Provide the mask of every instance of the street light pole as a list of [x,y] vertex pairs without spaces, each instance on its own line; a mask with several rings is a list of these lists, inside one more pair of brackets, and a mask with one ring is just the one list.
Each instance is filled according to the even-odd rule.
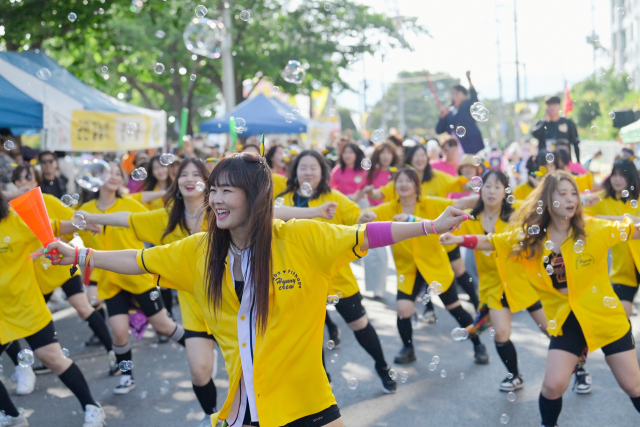
[[497,10],[498,6],[496,4],[496,31],[497,35],[496,39],[497,51],[497,60],[499,92],[499,111],[498,109],[500,123],[500,127],[499,131],[501,140],[501,142],[506,142],[506,126],[504,116],[503,93],[501,70],[500,40],[499,25],[500,22],[498,18]]
[[515,52],[516,74],[516,99],[518,102],[521,100],[520,95],[520,81],[518,51],[518,41],[517,18],[517,0],[514,0],[514,19],[515,41]]
[[231,16],[228,3],[223,1],[223,8],[222,12],[223,22],[226,29],[227,36],[223,38],[221,46],[221,53],[223,65],[223,74],[222,78],[223,88],[223,95],[225,99],[226,111],[227,112],[231,111],[236,105],[235,80],[235,76],[233,62],[233,58],[231,54],[232,38],[231,30],[232,24]]

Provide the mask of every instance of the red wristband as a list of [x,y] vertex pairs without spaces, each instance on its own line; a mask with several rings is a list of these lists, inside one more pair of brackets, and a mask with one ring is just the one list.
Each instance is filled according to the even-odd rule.
[[79,255],[79,249],[81,249],[77,246],[76,245],[75,252],[75,257],[74,261],[73,266],[77,266],[78,265]]
[[462,244],[459,245],[461,246],[470,249],[475,249],[477,245],[478,241],[478,239],[476,235],[466,235],[462,236],[464,240]]

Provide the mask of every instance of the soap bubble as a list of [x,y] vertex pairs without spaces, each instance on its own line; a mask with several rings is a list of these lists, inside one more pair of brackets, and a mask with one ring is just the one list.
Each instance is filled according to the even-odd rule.
[[638,206],[638,201],[634,199],[630,201],[630,207],[634,209],[636,209]]
[[620,234],[620,238],[622,241],[626,241],[628,238],[628,234],[625,232],[621,232]]
[[475,102],[470,108],[470,112],[473,119],[480,122],[485,122],[489,119],[490,115],[489,111],[484,104],[480,102]]
[[306,182],[305,182],[301,185],[300,189],[301,195],[305,197],[311,197],[311,196],[313,193],[313,189],[310,183]]
[[629,86],[633,86],[635,84],[635,80],[634,77],[630,76],[626,78],[626,82]]
[[191,74],[190,76],[190,80],[193,81],[195,81],[197,77],[196,76],[195,74]]
[[131,178],[135,181],[141,181],[146,179],[147,178],[147,174],[146,170],[142,167],[133,170],[131,174]]
[[250,16],[250,10],[243,10],[239,15],[240,19],[245,22],[249,20]]
[[554,248],[554,244],[551,240],[547,240],[546,242],[545,240],[544,246],[546,250],[553,250]]
[[507,201],[509,204],[513,204],[514,203],[516,199],[515,200],[515,196],[511,195],[507,196]]
[[176,158],[175,154],[169,153],[163,153],[159,158],[159,160],[160,164],[164,166],[168,166],[174,162],[175,162]]
[[403,283],[405,279],[404,275],[399,275],[398,277],[398,281],[399,283]]
[[611,111],[610,111],[609,114],[609,118],[613,120],[613,118],[614,120],[616,115],[615,112]]
[[510,186],[508,186],[507,188],[506,186],[505,193],[507,194],[511,194],[511,190],[512,191]]
[[85,219],[83,215],[79,213],[74,213],[71,219],[71,222],[73,226],[79,229],[83,229],[86,227],[86,223]]
[[45,68],[41,68],[36,72],[36,76],[42,80],[45,81],[50,79],[51,77],[51,72],[49,69]]
[[133,365],[132,361],[121,361],[119,364],[119,369],[123,372],[127,372],[131,370],[133,366]]
[[433,362],[429,364],[428,369],[433,372],[434,371],[435,371],[437,367],[435,363],[433,363]]
[[198,181],[195,186],[196,191],[201,192],[205,191],[206,185],[204,182],[200,181]]
[[358,384],[358,383],[357,379],[353,378],[350,378],[347,382],[350,389],[354,390],[357,388]]
[[324,6],[324,10],[326,11],[330,11],[332,7],[332,4],[330,3],[325,3]]
[[545,203],[541,200],[538,200],[537,205],[538,207],[542,207],[544,204]]
[[208,12],[208,8],[203,5],[198,5],[195,9],[195,15],[199,18],[203,18]]
[[473,176],[469,182],[469,186],[473,191],[478,192],[482,188],[483,184],[482,178],[478,176]]
[[480,166],[481,162],[482,164],[482,159],[478,156],[473,156],[472,160],[472,164],[475,166]]
[[458,126],[457,128],[456,126],[456,135],[459,137],[464,137],[466,133],[466,129],[462,126]]
[[19,352],[17,357],[19,365],[24,368],[31,366],[34,362],[34,354],[32,350],[28,349],[24,349]]
[[537,225],[532,225],[528,230],[528,234],[532,235],[536,235],[540,233],[540,227]]
[[543,208],[541,207],[537,207],[536,212],[537,214],[542,215],[543,213]]
[[155,33],[155,37],[159,38],[160,39],[164,38],[166,34],[163,30],[157,30]]
[[62,358],[64,359],[69,358],[69,350],[65,348],[62,348],[61,350]]
[[425,294],[422,299],[422,303],[423,305],[427,305],[430,302],[431,298],[428,294]]
[[560,202],[558,201],[554,201],[553,203],[553,207],[555,208],[559,208],[560,206]]
[[235,118],[235,121],[236,133],[241,134],[246,130],[246,123],[245,119],[238,117],[239,118]]
[[441,361],[440,360],[439,356],[435,355],[432,358],[432,362],[435,364],[437,364]]
[[284,68],[280,73],[282,77],[286,82],[296,84],[301,84],[306,76],[306,72],[304,68],[299,61],[295,60],[290,60]]
[[198,55],[216,59],[220,57],[220,45],[226,34],[226,30],[224,24],[219,21],[206,18],[200,18],[196,17],[191,20],[183,32],[183,40],[187,49],[191,52]]
[[372,167],[372,163],[370,159],[368,158],[366,158],[362,160],[361,165],[362,168],[367,171]]
[[590,129],[591,134],[594,136],[600,135],[599,134],[599,127],[597,126],[592,126]]
[[126,130],[128,134],[133,134],[137,129],[137,124],[133,122],[131,122],[126,126]]
[[615,297],[611,297],[605,296],[603,299],[603,301],[604,305],[608,307],[613,309],[617,307],[618,305],[618,299]]
[[393,380],[395,381],[396,380],[398,375],[395,369],[390,369],[388,373],[389,377]]
[[552,330],[556,329],[557,325],[557,324],[556,320],[552,320],[554,319],[548,321],[548,329]]
[[108,72],[108,68],[107,66],[103,66],[101,69],[102,73],[106,73]]
[[287,123],[291,123],[295,120],[295,116],[291,113],[287,113],[285,116],[285,120]]
[[513,392],[509,392],[507,395],[507,400],[510,402],[514,402],[516,399],[516,394]]
[[330,108],[328,112],[330,117],[335,117],[337,114],[336,110],[334,108]]
[[552,275],[554,273],[554,269],[551,264],[548,264],[545,269],[545,270],[548,275]]
[[274,203],[275,208],[276,207],[280,207],[284,206],[285,201],[284,198],[280,197],[277,197]]
[[152,290],[154,291],[150,292],[150,297],[151,301],[156,301],[160,296],[160,292],[157,290]]
[[447,374],[446,370],[442,369],[444,370],[441,370],[440,375],[442,378],[446,378]]
[[3,240],[5,243],[9,243],[10,241],[10,237],[6,236]]
[[624,199],[625,198],[629,197],[629,191],[625,189],[626,190],[622,190],[621,195]]
[[465,376],[464,372],[460,372],[459,376],[462,381],[465,377]]
[[573,248],[574,252],[578,253],[582,253],[582,252],[584,248],[583,241],[581,240],[577,240],[574,244]]
[[443,287],[440,283],[439,283],[435,281],[428,286],[427,292],[431,297],[442,294],[444,292]]
[[165,71],[165,67],[164,64],[157,62],[154,67],[154,72],[157,74],[161,74]]
[[406,383],[408,379],[408,373],[405,371],[403,371],[400,375],[401,384],[402,383]]
[[565,112],[564,110],[560,110],[559,112],[559,116],[564,118],[565,116]]
[[330,350],[332,350],[335,346],[335,342],[332,340],[328,340],[326,344],[326,347]]
[[508,424],[509,420],[509,416],[506,414],[502,414],[500,418],[500,422],[505,425]]
[[469,332],[466,328],[456,327],[451,332],[451,336],[454,341],[462,341],[466,340],[469,336]]
[[379,128],[372,132],[371,137],[371,142],[376,143],[381,142],[385,137],[385,133],[384,129]]
[[5,149],[5,150],[10,151],[14,149],[15,147],[15,143],[11,140],[6,140],[3,145]]
[[76,202],[71,195],[67,194],[64,194],[60,199],[63,205],[67,207],[69,207],[75,204]]
[[75,22],[77,18],[77,14],[73,12],[72,12],[68,14],[68,20],[71,22]]
[[553,163],[555,159],[555,157],[553,153],[547,153],[545,157],[546,162],[549,163]]

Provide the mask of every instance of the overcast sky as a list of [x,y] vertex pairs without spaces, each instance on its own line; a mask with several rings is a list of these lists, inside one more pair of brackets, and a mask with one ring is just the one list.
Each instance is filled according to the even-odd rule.
[[[396,50],[388,52],[382,65],[380,55],[364,57],[367,81],[368,81],[367,102],[370,107],[380,99],[383,81],[388,86],[400,71],[418,71],[425,69],[431,72],[446,72],[465,81],[465,70],[471,70],[473,83],[482,98],[497,98],[499,93],[497,72],[498,62],[497,36],[500,40],[503,94],[505,101],[514,101],[516,96],[515,71],[514,0],[360,0],[380,12],[395,16],[396,7],[401,15],[418,17],[418,22],[428,29],[431,37],[408,35],[407,39],[415,50]],[[526,64],[527,84],[525,89],[524,71],[521,69],[521,95],[534,96],[562,90],[565,78],[570,85],[583,79],[593,72],[593,49],[585,40],[592,31],[592,22],[601,44],[608,49],[611,45],[611,0],[516,0],[517,8],[519,62]],[[337,96],[338,105],[362,112],[362,97],[352,92],[345,91]],[[356,63],[342,76],[351,83],[362,88],[363,68],[362,63]],[[598,54],[597,67],[610,66],[612,61],[607,51]]]

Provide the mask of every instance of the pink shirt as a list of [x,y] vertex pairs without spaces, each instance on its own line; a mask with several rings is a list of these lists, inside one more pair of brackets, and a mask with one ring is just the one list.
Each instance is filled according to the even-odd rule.
[[455,164],[450,164],[445,161],[445,159],[440,159],[430,162],[433,169],[435,169],[453,176],[457,177],[458,175],[457,166],[458,168],[458,162],[453,163]]
[[345,168],[344,172],[341,170],[340,165],[334,167],[331,173],[331,178],[330,187],[339,191],[345,195],[351,195],[355,193],[365,185],[366,175],[367,171],[362,170],[356,171],[352,168]]
[[572,161],[571,160],[567,166],[570,172],[575,173],[573,174],[583,175],[587,173],[587,172],[584,168],[580,163],[576,163]]
[[[374,174],[371,184],[367,183],[365,185],[373,185],[376,189],[381,187],[385,185],[390,181],[392,177],[392,173],[386,170],[381,171],[377,170]],[[369,197],[368,199],[371,206],[375,206],[383,203],[385,200],[374,200]]]

